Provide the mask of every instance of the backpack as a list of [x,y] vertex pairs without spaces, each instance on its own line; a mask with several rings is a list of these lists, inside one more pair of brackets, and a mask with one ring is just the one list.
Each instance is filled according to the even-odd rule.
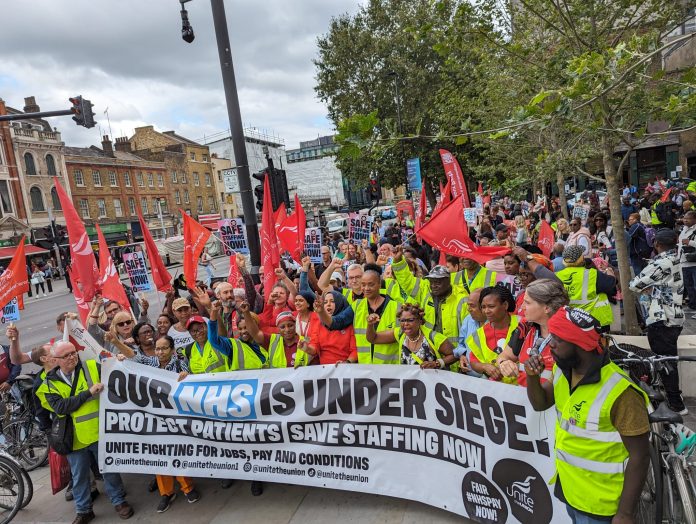
[[645,237],[648,247],[652,250],[654,247],[656,232],[654,228],[650,227],[643,226],[644,234],[645,232]]

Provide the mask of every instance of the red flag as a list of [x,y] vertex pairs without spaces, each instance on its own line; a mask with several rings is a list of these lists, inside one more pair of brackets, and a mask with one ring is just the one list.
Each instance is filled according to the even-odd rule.
[[423,182],[422,187],[418,208],[416,210],[415,230],[416,232],[422,227],[425,222],[425,218],[427,214],[427,204],[425,187],[425,182]]
[[200,224],[190,216],[180,209],[183,218],[184,242],[184,258],[183,262],[184,272],[187,288],[192,289],[196,286],[196,281],[198,260],[205,247],[206,243],[211,235],[211,231]]
[[123,309],[127,311],[131,309],[129,301],[117,270],[114,264],[106,241],[99,225],[95,225],[99,241],[99,262],[100,275],[99,284],[103,297],[121,305]]
[[468,228],[464,220],[462,204],[462,196],[460,195],[446,206],[435,216],[420,229],[419,233],[423,239],[442,253],[454,255],[459,257],[472,259],[481,264],[509,253],[510,249],[506,247],[478,247],[469,239]]
[[262,222],[260,234],[261,246],[261,263],[263,274],[264,293],[267,298],[270,293],[272,285],[275,281],[275,275],[274,270],[280,265],[280,256],[278,242],[274,225],[274,221],[269,182],[268,175],[264,180],[264,191],[262,217]]
[[297,246],[297,235],[298,229],[297,214],[293,214],[289,216],[281,223],[276,226],[276,233],[281,251],[293,253]]
[[240,276],[239,269],[236,262],[236,255],[233,251],[230,256],[228,277],[227,280],[234,288],[238,287],[238,281]]
[[138,216],[142,232],[147,255],[150,263],[153,281],[157,290],[162,292],[166,292],[172,288],[171,282],[172,278],[166,267],[166,266],[160,255],[153,238],[139,210]]
[[440,149],[439,151],[444,169],[451,187],[452,198],[456,198],[461,195],[463,198],[463,203],[464,207],[469,208],[471,207],[468,191],[461,168],[456,158],[448,151],[444,149]]
[[27,277],[27,264],[25,254],[24,234],[21,238],[11,262],[0,277],[0,309],[8,304],[13,298],[19,296],[21,299],[24,292],[29,292],[29,283]]
[[482,198],[483,196],[483,187],[481,182],[478,182],[477,194],[478,193]]
[[542,220],[540,224],[539,235],[537,245],[542,251],[544,255],[549,258],[553,249],[555,236],[553,230],[546,220]]
[[74,279],[74,276],[70,268],[67,268],[68,278],[70,278],[72,283],[73,289],[72,289],[78,310],[83,326],[87,325],[88,318],[90,310],[90,306],[85,301],[78,281]]
[[295,215],[297,215],[297,223],[298,227],[297,232],[297,246],[295,252],[293,252],[294,259],[299,262],[301,261],[301,254],[304,252],[306,224],[306,215],[296,192],[295,197]]
[[670,188],[661,196],[660,201],[660,202],[664,203],[668,201],[670,197],[671,191],[672,193],[672,188]]
[[483,196],[483,204],[486,205],[490,205],[491,203],[491,198],[490,189],[487,190],[487,195],[485,196]]
[[442,191],[440,199],[436,205],[431,215],[431,219],[441,211],[446,205],[450,203],[452,198],[451,195],[451,185],[449,180]]
[[71,261],[74,277],[82,283],[82,290],[85,300],[91,301],[98,288],[99,272],[93,250],[85,227],[70,199],[55,176],[54,185],[63,211],[70,245]]
[[288,217],[286,207],[284,202],[281,202],[277,210],[273,214],[275,225],[278,226]]

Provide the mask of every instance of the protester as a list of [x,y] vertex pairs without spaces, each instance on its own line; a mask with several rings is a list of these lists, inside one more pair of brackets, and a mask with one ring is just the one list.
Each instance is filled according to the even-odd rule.
[[640,220],[640,216],[637,212],[629,215],[626,235],[628,246],[628,252],[631,266],[635,275],[638,275],[647,264],[646,259],[650,257],[653,248],[648,244],[646,229]]
[[590,258],[592,253],[592,247],[591,234],[588,228],[583,226],[579,218],[575,217],[570,222],[571,233],[568,237],[565,244],[566,247],[577,246],[582,247],[582,256],[586,258]]
[[31,282],[35,287],[35,292],[38,299],[39,295],[39,287],[45,298],[47,296],[45,286],[45,273],[39,269],[38,265],[32,264],[31,269]]
[[349,325],[343,329],[337,329],[332,325],[346,313],[350,315],[352,324],[353,311],[345,297],[337,291],[329,291],[323,295],[316,297],[313,304],[315,313],[319,320],[311,334],[306,347],[307,353],[312,356],[317,356],[321,365],[341,363],[356,363],[358,360],[356,342],[353,326]]
[[249,305],[245,301],[240,308],[244,316],[249,333],[256,343],[267,349],[268,355],[266,366],[272,368],[295,368],[309,364],[312,358],[306,351],[304,343],[304,338],[297,333],[295,319],[290,311],[281,311],[277,316],[275,322],[278,333],[261,330],[259,325],[249,310]]
[[[100,381],[100,366],[94,359],[81,363],[74,345],[68,342],[59,342],[51,348],[51,354],[58,366],[47,373],[45,382],[39,390],[45,395],[46,401],[51,410],[59,416],[70,416],[74,429],[72,451],[67,456],[72,475],[74,500],[77,514],[73,524],[85,524],[95,518],[92,506],[90,475],[90,465],[91,457],[98,462],[99,417],[99,395],[104,388]],[[104,485],[111,502],[120,518],[128,520],[135,512],[125,499],[125,492],[120,475],[116,473],[103,473]]]
[[[696,310],[696,211],[689,211],[684,214],[683,221],[684,226],[679,234],[678,245],[678,252],[684,283],[684,287],[687,299],[687,307],[692,310]],[[691,317],[696,319],[696,314]]]
[[[684,323],[684,313],[682,308],[683,292],[683,282],[679,257],[677,251],[678,233],[669,229],[663,229],[657,232],[655,239],[655,249],[657,255],[628,285],[633,292],[646,294],[649,298],[649,303],[646,320],[648,341],[651,349],[655,354],[674,356],[678,355],[677,342]],[[660,372],[667,396],[668,403],[672,410],[684,415],[688,413],[683,401],[679,381],[678,367],[675,362],[668,362]]]
[[649,452],[650,425],[648,421],[645,395],[616,364],[609,359],[608,353],[601,347],[598,321],[584,310],[562,307],[546,323],[550,334],[549,347],[556,363],[553,381],[541,382],[540,378],[546,367],[541,355],[531,355],[525,364],[528,397],[535,410],[544,411],[555,405],[557,417],[555,447],[557,473],[555,487],[555,496],[566,505],[568,513],[573,522],[607,522],[613,518],[613,522],[633,522],[636,508],[650,463]]
[[475,290],[495,285],[497,278],[497,273],[487,269],[474,260],[466,257],[461,259],[462,270],[456,273],[453,278],[453,285],[462,288],[466,295]]
[[157,325],[156,340],[166,335],[168,336],[168,332],[171,327],[177,320],[173,319],[167,314],[162,313],[158,316],[157,321]]
[[187,324],[192,315],[192,308],[190,302],[185,298],[176,298],[172,304],[172,311],[177,320],[177,322],[171,326],[167,334],[175,341],[175,349],[178,351],[193,343],[193,339],[187,328]]
[[418,365],[424,369],[447,369],[458,360],[453,353],[453,346],[445,336],[424,326],[424,310],[415,304],[402,304],[398,312],[399,325],[393,329],[377,332],[374,327],[380,323],[379,315],[372,313],[367,320],[368,324],[366,336],[367,340],[374,344],[388,344],[397,343],[401,349],[400,360],[401,365]]
[[469,360],[471,368],[476,372],[496,381],[502,381],[509,384],[516,384],[516,378],[510,377],[503,377],[497,364],[497,358],[509,341],[519,322],[518,317],[512,313],[515,311],[515,301],[510,292],[506,287],[500,285],[485,288],[480,292],[479,305],[486,318],[487,322],[470,336],[466,342],[469,349]]
[[211,255],[210,255],[207,247],[204,248],[199,261],[200,265],[203,266],[206,272],[206,278],[205,283],[209,288],[214,277],[214,271],[215,267],[213,263]]

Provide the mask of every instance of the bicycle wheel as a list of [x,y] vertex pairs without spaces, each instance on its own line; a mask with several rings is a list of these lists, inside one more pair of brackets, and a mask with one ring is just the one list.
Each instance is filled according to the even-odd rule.
[[20,420],[10,424],[4,428],[4,434],[6,438],[6,449],[9,455],[18,460],[27,471],[31,471],[42,465],[46,461],[48,454],[48,442],[46,434],[38,428],[38,426],[34,421]]
[[663,478],[661,465],[654,446],[650,444],[649,448],[650,458],[650,466],[647,473],[646,481],[640,496],[636,521],[641,524],[662,524],[663,486]]
[[12,460],[0,455],[0,524],[5,524],[10,522],[14,517],[21,507],[24,497],[24,485],[21,470]]
[[21,509],[24,509],[31,501],[33,497],[33,483],[26,469],[19,467],[22,474],[23,484],[24,490],[24,494],[21,506]]
[[676,457],[672,457],[669,462],[671,467],[674,480],[679,498],[680,499],[676,505],[677,512],[681,510],[681,515],[675,515],[679,522],[686,524],[696,524],[696,511],[694,508],[694,499],[688,485],[684,470],[680,459]]

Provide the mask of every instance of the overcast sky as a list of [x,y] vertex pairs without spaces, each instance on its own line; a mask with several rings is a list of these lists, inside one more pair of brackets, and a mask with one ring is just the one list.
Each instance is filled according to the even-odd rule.
[[[190,45],[181,39],[180,3],[175,0],[3,0],[0,39],[0,96],[9,106],[23,109],[25,96],[34,95],[42,110],[69,109],[68,97],[81,94],[93,102],[96,118],[103,134],[110,134],[104,110],[108,108],[113,136],[131,136],[135,126],[153,124],[158,131],[171,130],[195,140],[229,128],[209,0],[194,0],[186,4],[195,34],[195,41]],[[283,138],[288,149],[298,147],[300,141],[332,133],[332,124],[326,119],[326,108],[316,99],[313,60],[316,56],[316,37],[327,32],[331,17],[357,11],[360,0],[225,0],[226,11],[244,127],[252,127]],[[69,116],[49,119],[60,130],[67,145],[76,146],[100,145],[99,127],[89,130],[76,126]]]

